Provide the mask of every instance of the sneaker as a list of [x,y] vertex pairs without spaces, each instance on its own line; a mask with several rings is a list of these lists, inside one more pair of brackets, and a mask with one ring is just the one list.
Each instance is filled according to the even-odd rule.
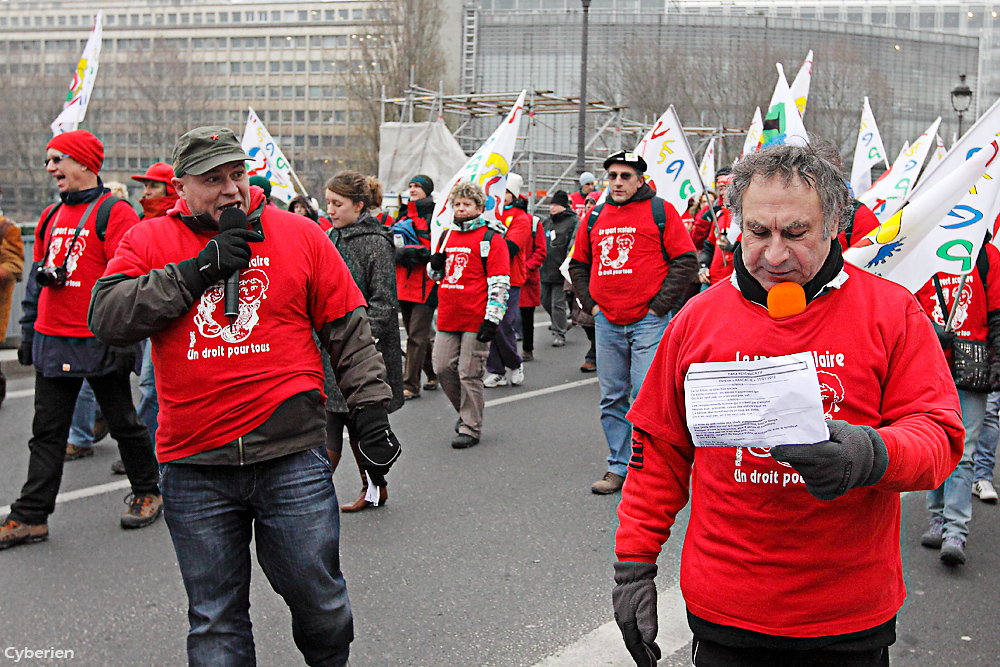
[[940,549],[943,542],[943,519],[939,518],[932,518],[930,527],[922,536],[920,542],[922,546],[935,549]]
[[424,383],[422,388],[426,391],[435,391],[438,387],[438,383],[437,378],[433,380],[429,380]]
[[963,565],[966,561],[965,551],[964,549],[965,543],[961,538],[953,537],[948,537],[944,542],[940,552],[940,559],[945,565],[952,566]]
[[2,550],[22,544],[28,544],[47,540],[49,534],[47,524],[29,525],[7,518],[0,527],[0,550]]
[[162,497],[158,494],[130,494],[124,499],[129,508],[121,518],[121,527],[127,529],[142,528],[155,522],[162,512]]
[[476,445],[480,442],[479,438],[461,432],[451,443],[452,448],[457,449],[464,449],[472,447]]
[[611,472],[606,472],[602,479],[591,485],[591,490],[594,494],[605,495],[613,493],[621,489],[626,478]]
[[118,459],[112,464],[111,469],[112,473],[119,475],[127,474],[122,460]]
[[534,361],[533,352],[531,351],[523,351],[521,355],[522,357],[522,361],[526,362],[530,362]]
[[91,456],[94,454],[94,447],[81,447],[71,444],[67,444],[65,455],[65,461],[72,461]]
[[419,398],[420,394],[404,388],[403,393],[404,400],[409,400]]
[[992,483],[987,480],[980,480],[975,482],[973,489],[973,494],[978,496],[982,502],[991,503],[998,503],[998,495]]
[[597,368],[595,363],[589,361],[585,361],[580,368],[581,372],[588,373],[596,372]]
[[562,347],[566,345],[565,336],[556,334],[553,339],[552,344],[553,347]]
[[483,381],[484,387],[489,388],[494,388],[507,385],[507,380],[505,375],[487,372],[484,376]]
[[513,370],[511,374],[511,378],[510,383],[513,386],[519,386],[523,384],[524,380],[524,376],[523,367],[519,367]]

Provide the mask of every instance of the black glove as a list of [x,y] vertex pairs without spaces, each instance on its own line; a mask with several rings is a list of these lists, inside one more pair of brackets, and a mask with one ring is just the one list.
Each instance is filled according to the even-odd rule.
[[386,486],[385,475],[401,453],[401,447],[399,441],[391,430],[386,410],[383,406],[373,405],[360,409],[354,417],[359,450],[363,458],[362,469],[367,472],[373,483],[380,488]]
[[17,352],[17,358],[20,365],[27,366],[31,366],[33,362],[33,356],[32,347],[33,341],[22,336],[22,339]]
[[433,271],[440,272],[444,271],[447,255],[445,252],[439,252],[431,255],[429,262],[429,265]]
[[209,286],[232,275],[234,272],[248,268],[252,253],[249,243],[263,241],[261,235],[249,229],[236,228],[217,233],[197,256],[197,266],[199,271],[205,279]]
[[615,572],[615,587],[612,593],[614,616],[621,631],[625,645],[638,667],[654,667],[661,656],[661,652],[655,640],[658,631],[657,618],[655,577],[657,572],[656,564],[636,562],[616,562],[614,566]]
[[827,421],[830,433],[830,440],[816,444],[802,445],[785,445],[773,447],[770,452],[773,459],[790,464],[802,477],[809,493],[820,500],[832,500],[843,495],[850,489],[876,484],[883,477],[888,465],[888,456],[885,444],[875,429],[867,426],[856,426],[840,420]]
[[485,319],[481,324],[476,336],[477,341],[482,342],[489,342],[493,341],[497,333],[498,325],[495,323]]
[[940,344],[943,350],[947,350],[951,348],[957,337],[955,331],[944,331],[943,327],[934,326]]

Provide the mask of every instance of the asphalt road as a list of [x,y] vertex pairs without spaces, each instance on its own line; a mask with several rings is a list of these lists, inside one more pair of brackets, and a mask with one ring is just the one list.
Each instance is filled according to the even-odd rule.
[[[524,387],[488,389],[483,442],[468,451],[450,449],[455,414],[440,390],[408,403],[391,418],[405,451],[390,475],[390,502],[383,508],[341,517],[341,552],[357,630],[350,663],[355,667],[444,665],[625,667],[630,663],[613,626],[610,600],[616,496],[594,497],[588,486],[605,471],[606,448],[598,420],[598,386],[578,370],[587,346],[581,330],[571,330],[566,348],[551,348],[544,328],[537,329],[536,362],[527,363]],[[0,552],[0,665],[16,661],[3,655],[6,647],[73,650],[73,660],[22,660],[22,664],[127,666],[185,664],[186,598],[164,522],[130,533],[117,527],[127,490],[116,490],[60,503],[49,521],[50,541]],[[909,598],[900,615],[893,665],[991,667],[1000,664],[1000,636],[995,608],[1000,602],[1000,508],[975,502],[968,566],[949,571],[917,543],[925,523],[922,493],[905,496],[902,542]],[[14,501],[24,479],[32,409],[30,376],[10,380],[12,396],[0,411],[0,507]],[[250,600],[260,666],[303,664],[291,638],[289,614],[256,565]],[[690,646],[677,591],[677,567],[686,516],[660,558],[661,642],[668,653],[660,664],[676,667],[690,665]],[[92,457],[67,464],[61,491],[85,490],[122,479],[109,474],[117,449],[106,440]],[[353,499],[361,486],[353,461],[345,460],[334,477],[341,501]]]

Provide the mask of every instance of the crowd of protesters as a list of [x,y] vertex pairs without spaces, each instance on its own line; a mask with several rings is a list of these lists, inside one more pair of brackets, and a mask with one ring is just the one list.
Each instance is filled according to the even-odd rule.
[[[0,528],[0,550],[46,540],[65,462],[87,457],[106,430],[122,455],[112,468],[131,482],[122,528],[143,528],[165,515],[189,599],[191,665],[252,664],[254,648],[249,621],[248,535],[258,530],[258,556],[270,584],[289,604],[296,644],[310,665],[344,665],[354,626],[339,561],[339,522],[331,476],[342,458],[345,433],[361,478],[360,493],[341,512],[383,507],[389,500],[387,474],[401,451],[388,415],[439,386],[457,413],[451,447],[461,451],[481,443],[486,390],[521,386],[535,354],[535,308],[548,313],[551,347],[564,347],[571,327],[579,326],[590,343],[579,370],[598,376],[600,421],[608,448],[607,472],[589,488],[596,495],[621,494],[613,608],[628,648],[638,665],[656,665],[654,563],[677,512],[690,498],[693,510],[681,572],[695,644],[694,665],[767,664],[776,654],[851,655],[854,665],[887,665],[903,588],[898,573],[899,491],[926,489],[930,527],[920,540],[950,566],[965,564],[973,495],[992,504],[1000,383],[1000,339],[1000,252],[987,241],[974,271],[966,277],[938,275],[914,296],[845,263],[840,253],[879,224],[846,186],[838,156],[820,140],[810,149],[784,147],[760,152],[718,172],[714,186],[678,213],[646,183],[644,158],[624,150],[607,157],[601,179],[586,171],[573,191],[555,190],[533,216],[518,173],[507,174],[505,198],[488,206],[488,193],[468,181],[436,194],[432,177],[418,173],[409,180],[406,202],[384,211],[381,183],[356,171],[341,171],[324,184],[325,211],[312,196],[299,195],[284,208],[272,200],[269,181],[247,174],[246,156],[231,129],[203,126],[180,137],[171,160],[131,177],[143,186],[139,211],[100,178],[104,145],[83,129],[58,135],[47,145],[45,167],[59,189],[59,200],[40,213],[32,256],[26,263],[19,228],[0,215],[0,327],[6,326],[15,281],[26,280],[18,361],[35,369],[35,410],[24,486]],[[684,370],[692,363],[729,360],[756,347],[761,357],[816,349],[849,351],[850,363],[819,372],[830,441],[778,447],[763,456],[733,449],[696,449],[684,423]],[[771,489],[741,489],[740,472],[756,467],[765,473],[781,465],[795,469],[802,483],[784,492],[802,520],[831,528],[810,545],[767,510]],[[742,586],[740,568],[750,568],[762,583],[827,574],[822,590],[808,594],[757,587],[758,608],[740,607],[738,591],[719,596],[719,586]],[[782,281],[803,286],[803,310],[783,319],[767,315],[767,291]],[[978,354],[986,360],[979,381],[951,376],[956,357]],[[454,221],[432,240],[436,198],[448,197]],[[797,557],[770,560],[760,547],[761,527]],[[837,565],[846,559],[865,568],[866,586],[853,591]],[[863,526],[868,541],[847,539],[837,527]],[[260,480],[257,494],[242,496],[237,489],[248,479]],[[140,374],[138,409],[131,400],[130,373]],[[208,502],[219,508],[211,517],[197,510]],[[725,526],[730,538],[721,542],[712,526]],[[829,326],[839,316],[858,324]],[[7,381],[0,373],[0,406]]]

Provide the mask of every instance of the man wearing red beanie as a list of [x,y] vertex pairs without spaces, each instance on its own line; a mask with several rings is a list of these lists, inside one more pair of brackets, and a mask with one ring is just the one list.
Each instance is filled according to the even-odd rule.
[[144,185],[140,203],[143,209],[143,219],[149,219],[165,215],[178,199],[177,194],[171,182],[174,176],[173,166],[163,162],[156,162],[149,167],[144,175],[132,175],[131,179]]
[[130,205],[113,200],[107,208],[101,205],[111,197],[98,175],[103,161],[103,144],[89,132],[80,130],[55,136],[47,146],[45,168],[58,184],[61,202],[45,209],[35,231],[34,258],[22,307],[22,342],[17,354],[20,364],[36,366],[35,405],[27,479],[0,530],[0,549],[48,539],[47,518],[53,511],[61,480],[68,434],[78,393],[84,379],[88,380],[119,448],[132,491],[126,512],[121,519],[122,528],[138,528],[151,524],[161,514],[162,504],[157,484],[158,475],[149,433],[138,417],[132,402],[129,374],[135,364],[135,348],[111,348],[97,340],[86,324],[91,292],[125,233],[139,221]]

